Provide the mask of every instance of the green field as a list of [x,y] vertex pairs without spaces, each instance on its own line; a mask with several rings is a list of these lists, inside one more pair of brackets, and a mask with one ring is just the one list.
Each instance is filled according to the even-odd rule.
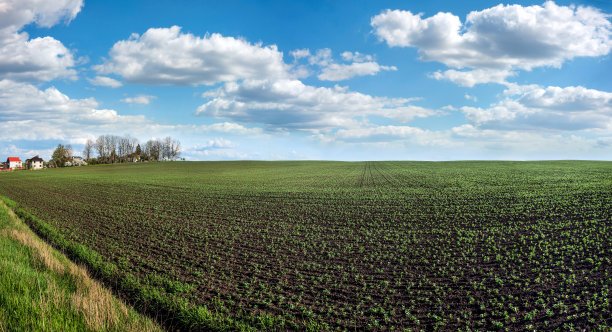
[[579,161],[536,162],[175,162],[101,166],[17,172],[0,174],[0,194],[19,203],[16,211],[32,228],[77,261],[87,263],[97,276],[141,309],[159,318],[166,326],[194,329],[302,328],[325,329],[533,329],[609,329],[612,325],[612,311],[609,302],[612,279],[612,162]]

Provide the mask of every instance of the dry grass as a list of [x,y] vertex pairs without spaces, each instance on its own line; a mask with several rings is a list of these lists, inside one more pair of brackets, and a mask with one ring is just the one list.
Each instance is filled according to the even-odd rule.
[[[56,258],[53,254],[52,248],[41,240],[36,237],[32,232],[22,229],[13,229],[10,235],[14,239],[23,245],[31,249],[33,255],[36,261],[46,268],[54,272],[61,273],[65,272],[65,265]],[[13,214],[12,218],[16,218]]]
[[117,306],[117,300],[113,298],[109,291],[93,280],[89,277],[85,268],[72,264],[70,267],[70,274],[76,282],[77,288],[76,292],[71,297],[71,303],[79,312],[83,313],[86,322],[89,327],[95,330],[106,328],[117,329],[121,321],[126,321],[128,317],[128,311],[127,307],[123,305]]

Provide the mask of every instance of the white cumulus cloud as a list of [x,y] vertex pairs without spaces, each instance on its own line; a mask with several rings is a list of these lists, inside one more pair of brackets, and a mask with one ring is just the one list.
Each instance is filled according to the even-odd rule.
[[64,20],[68,22],[75,18],[80,11],[83,5],[83,0],[55,0],[51,1],[47,0],[2,0],[0,3],[0,30],[9,29],[13,31],[19,30],[24,26],[33,22],[42,27],[50,27]]
[[464,23],[456,16],[451,13],[438,13],[432,17],[422,18],[422,14],[414,14],[408,11],[398,10],[387,10],[371,18],[371,25],[379,39],[386,42],[390,47],[416,47],[421,60],[441,62],[451,68],[498,69],[495,79],[469,72],[450,72],[434,74],[434,77],[449,79],[468,86],[483,82],[497,82],[502,75],[517,69],[530,70],[535,67],[546,66],[560,67],[563,62],[578,57],[593,57],[608,54],[612,46],[612,25],[607,15],[592,7],[576,6],[560,6],[549,0],[540,6],[502,5],[469,13]]
[[250,43],[242,39],[226,37],[216,33],[201,37],[182,32],[180,27],[175,26],[168,28],[150,28],[143,35],[133,34],[129,39],[117,42],[110,51],[110,58],[94,69],[103,74],[114,74],[122,76],[126,82],[156,85],[183,85],[188,86],[205,85],[251,78],[278,78],[287,76],[288,65],[283,62],[283,55],[275,45],[269,46]]
[[510,84],[504,93],[506,97],[488,108],[462,107],[461,110],[472,124],[481,128],[512,130],[536,130],[569,131],[590,130],[612,132],[612,93],[577,86],[573,87],[542,87],[538,85],[522,85]]
[[344,87],[337,86],[333,88],[315,87],[303,84],[300,80],[246,80],[240,83],[228,83],[218,89],[207,92],[202,96],[210,100],[196,109],[196,114],[220,118],[226,118],[237,122],[260,123],[271,129],[315,131],[354,127],[368,115],[376,115],[402,122],[409,121],[416,117],[426,117],[438,114],[438,111],[408,104],[415,99],[376,97],[351,91]]
[[147,120],[142,116],[121,116],[115,110],[100,108],[98,103],[94,98],[80,99],[72,99],[53,87],[42,90],[33,85],[3,79],[0,83],[0,138],[10,141],[17,140],[39,140],[50,139],[67,140],[88,137],[91,129],[104,130],[112,130],[148,124]]
[[61,42],[51,37],[38,37],[31,40],[26,32],[19,32],[26,24],[35,23],[42,27],[51,27],[62,20],[69,22],[78,14],[83,4],[81,0],[61,0],[55,1],[33,0],[0,0],[0,79],[8,79],[22,81],[47,81],[57,78],[76,79],[76,71],[70,68],[75,65],[74,55]]

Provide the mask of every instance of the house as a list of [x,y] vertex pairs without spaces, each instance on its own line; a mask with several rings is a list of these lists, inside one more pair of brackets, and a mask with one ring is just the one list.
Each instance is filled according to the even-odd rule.
[[127,157],[127,161],[130,162],[139,162],[140,160],[141,159],[139,154],[135,152],[133,153],[128,155]]
[[22,161],[17,157],[8,157],[6,164],[7,164],[9,169],[14,169],[12,170],[18,169],[22,169]]
[[43,167],[44,160],[37,155],[35,157],[26,160],[26,168],[29,169],[36,170],[38,169],[42,169]]

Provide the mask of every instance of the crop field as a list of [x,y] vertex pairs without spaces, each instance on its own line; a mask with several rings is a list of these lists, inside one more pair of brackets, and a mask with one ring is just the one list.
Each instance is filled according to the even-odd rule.
[[180,162],[85,167],[0,174],[0,195],[6,196],[66,239],[98,253],[113,272],[110,278],[116,281],[127,278],[147,287],[157,301],[184,299],[183,306],[199,308],[219,320],[221,325],[204,325],[200,319],[181,316],[182,324],[193,329],[218,328],[305,328],[360,330],[505,329],[609,329],[612,325],[612,310],[610,303],[612,280],[612,162],[556,161],[548,162]]

